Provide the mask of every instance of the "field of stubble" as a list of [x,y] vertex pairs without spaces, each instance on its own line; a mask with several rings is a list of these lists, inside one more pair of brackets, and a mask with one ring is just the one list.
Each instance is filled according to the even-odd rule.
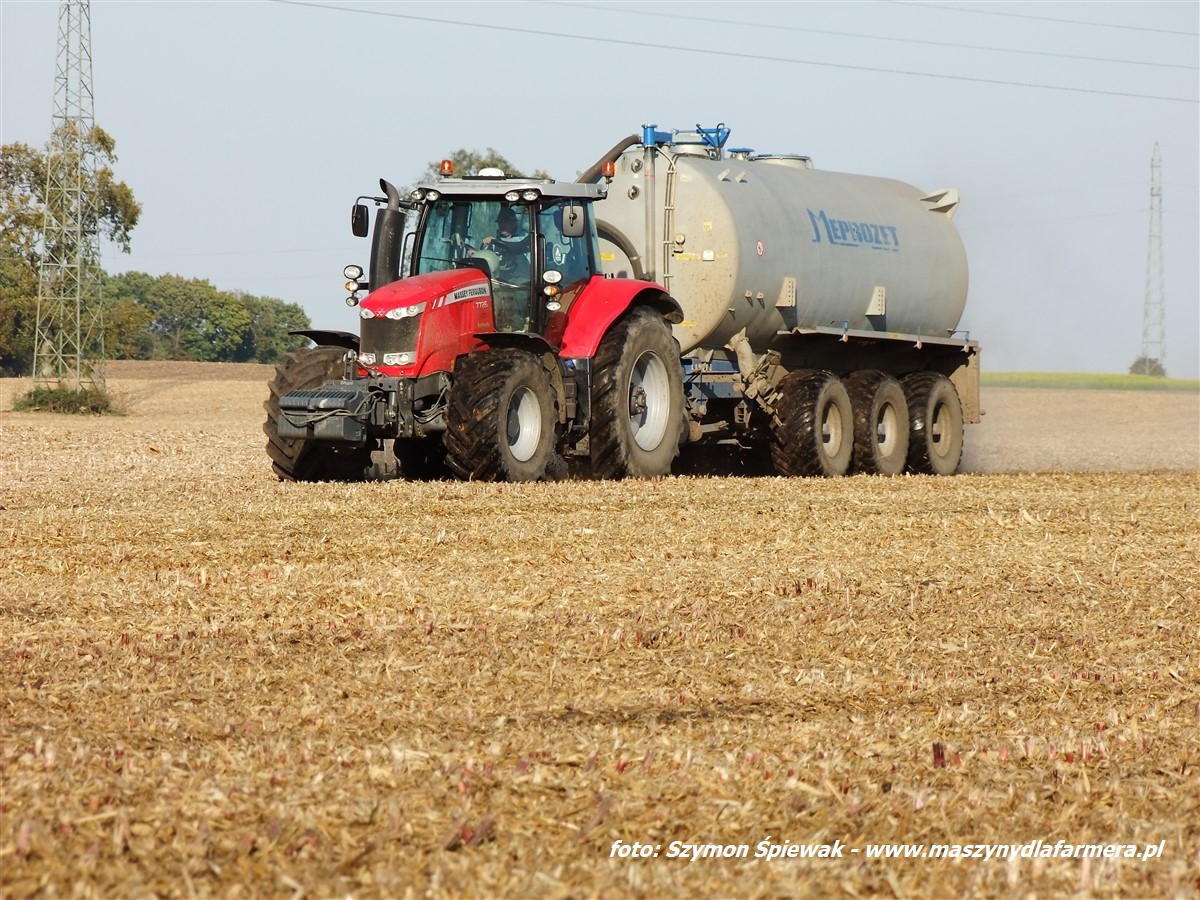
[[[272,479],[260,431],[266,367],[114,365],[109,380],[129,414],[103,420],[10,412],[22,382],[0,382],[0,897],[368,897],[1195,896],[1200,886],[1200,402],[1198,395],[984,390],[985,424],[968,428],[964,474],[953,478],[674,478],[640,483],[292,485]],[[1162,844],[1162,858],[867,859],[868,844],[1029,844]],[[840,858],[753,859],[759,842],[841,845]],[[671,844],[749,845],[749,858],[670,859]],[[645,860],[610,856],[616,840],[658,848]]]

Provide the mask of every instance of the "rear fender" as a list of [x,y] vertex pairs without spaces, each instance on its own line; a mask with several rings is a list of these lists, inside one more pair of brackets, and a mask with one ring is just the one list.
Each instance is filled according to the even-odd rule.
[[570,308],[568,321],[562,337],[560,355],[565,358],[590,358],[594,356],[600,342],[614,322],[635,306],[648,306],[661,312],[668,322],[677,323],[683,319],[681,307],[661,286],[653,283],[628,279],[608,279],[596,276],[592,280]]

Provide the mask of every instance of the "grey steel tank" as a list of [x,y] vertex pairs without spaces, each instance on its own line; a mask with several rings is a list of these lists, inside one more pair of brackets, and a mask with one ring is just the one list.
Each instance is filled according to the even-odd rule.
[[604,273],[657,280],[683,307],[685,320],[674,328],[683,351],[722,347],[742,329],[755,348],[766,349],[786,333],[843,330],[944,339],[957,328],[966,301],[968,280],[965,251],[952,219],[959,198],[953,188],[929,193],[892,179],[816,170],[808,157],[756,154],[748,150],[723,150],[728,129],[662,133],[648,125],[639,143],[634,135],[620,149],[607,198],[596,207]]

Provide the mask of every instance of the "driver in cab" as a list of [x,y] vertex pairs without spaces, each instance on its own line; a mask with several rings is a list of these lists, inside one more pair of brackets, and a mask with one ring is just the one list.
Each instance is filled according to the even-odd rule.
[[529,276],[529,264],[530,236],[528,230],[521,226],[516,212],[510,207],[504,207],[499,211],[496,222],[496,235],[483,238],[482,249],[493,251],[499,255],[500,263],[498,275],[502,280],[513,281],[527,280]]

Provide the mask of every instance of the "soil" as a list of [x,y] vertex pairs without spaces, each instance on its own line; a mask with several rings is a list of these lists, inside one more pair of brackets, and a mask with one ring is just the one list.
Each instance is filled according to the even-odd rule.
[[[983,422],[966,428],[961,472],[968,474],[1065,471],[1143,471],[1200,469],[1200,392],[1176,392],[982,388]],[[274,367],[265,365],[182,362],[117,361],[108,363],[107,380],[131,427],[146,419],[182,419],[229,423],[232,418],[261,419],[261,404]],[[12,402],[29,388],[29,379],[0,379],[0,418],[13,422]]]

